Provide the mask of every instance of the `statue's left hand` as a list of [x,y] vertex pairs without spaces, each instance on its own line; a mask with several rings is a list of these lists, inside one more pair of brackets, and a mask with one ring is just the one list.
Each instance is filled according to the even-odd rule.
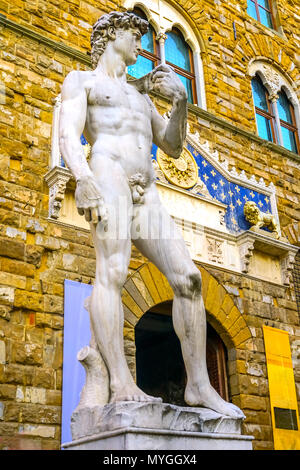
[[152,71],[151,74],[149,86],[151,92],[152,90],[161,93],[172,100],[176,99],[181,100],[187,100],[187,93],[185,88],[183,84],[178,76],[171,67],[165,64],[161,64]]

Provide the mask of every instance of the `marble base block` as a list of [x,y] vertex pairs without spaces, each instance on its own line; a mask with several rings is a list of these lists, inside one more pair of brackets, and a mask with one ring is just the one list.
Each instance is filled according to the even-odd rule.
[[77,450],[207,450],[211,449],[218,450],[252,450],[252,437],[241,435],[241,419],[235,419],[221,415],[211,410],[203,408],[181,407],[169,404],[161,403],[118,402],[100,407],[100,406],[80,408],[73,413],[71,427],[73,441],[62,445],[64,449]]

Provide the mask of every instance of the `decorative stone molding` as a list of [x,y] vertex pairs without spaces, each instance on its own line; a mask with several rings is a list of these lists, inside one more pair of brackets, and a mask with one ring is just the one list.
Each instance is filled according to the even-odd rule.
[[282,257],[281,266],[283,278],[283,284],[289,286],[292,279],[293,270],[295,262],[295,258],[297,253],[297,251],[293,251],[293,252],[289,251],[286,255]]
[[297,97],[291,80],[285,76],[284,72],[280,73],[273,65],[269,64],[266,60],[260,59],[255,59],[249,63],[248,73],[251,78],[255,76],[258,73],[261,78],[263,83],[269,92],[270,96],[275,95],[279,93],[282,87],[286,90],[289,95],[289,99],[292,95],[292,102],[294,99],[298,103]]
[[45,180],[49,187],[49,217],[55,219],[59,219],[59,214],[62,204],[64,197],[67,184],[72,177],[72,176],[69,170],[61,167],[55,167],[45,175]]
[[253,254],[254,248],[254,240],[249,239],[245,239],[247,240],[243,240],[240,244],[238,244],[239,248],[241,267],[241,272],[244,273],[248,273],[250,261]]
[[220,264],[224,264],[224,252],[223,254],[224,241],[219,239],[207,237],[208,249],[207,247],[208,257],[209,261]]
[[273,257],[277,257],[280,261],[281,270],[282,284],[289,286],[291,279],[293,267],[298,248],[297,246],[291,245],[283,239],[279,240],[262,234],[262,229],[259,233],[251,231],[248,231],[238,236],[237,241],[240,250],[241,266],[241,272],[248,273],[251,258],[255,250]]

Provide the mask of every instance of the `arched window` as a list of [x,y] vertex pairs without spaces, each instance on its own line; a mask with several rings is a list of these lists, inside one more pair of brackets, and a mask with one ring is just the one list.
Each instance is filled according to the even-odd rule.
[[272,99],[271,100],[267,90],[258,74],[251,80],[253,97],[255,108],[257,128],[259,136],[264,139],[276,143],[293,152],[298,153],[300,148],[298,132],[294,108],[283,89],[273,94]]
[[[149,23],[149,29],[147,33],[142,36],[141,43],[143,50],[139,55],[136,63],[128,67],[128,74],[136,78],[140,78],[150,72],[154,67],[158,65],[160,61],[159,50],[159,44],[156,39],[156,35],[153,28]],[[135,14],[146,20],[148,19],[141,9],[135,8],[133,11]]]
[[[189,103],[197,104],[196,79],[199,81],[200,75],[199,71],[200,63],[197,57],[195,60],[198,64],[198,75],[196,78],[193,56],[193,52],[185,40],[182,34],[178,29],[174,28],[170,31],[166,33],[160,32],[157,37],[156,32],[149,22],[149,29],[148,33],[142,36],[141,44],[143,49],[139,55],[136,64],[129,66],[127,70],[128,74],[135,78],[139,78],[150,72],[155,67],[161,63],[166,63],[172,66],[180,78],[186,89]],[[149,21],[147,16],[141,8],[134,7],[133,12],[145,20]],[[200,94],[200,101],[204,101],[203,91]]]
[[185,41],[180,31],[174,28],[172,31],[167,33],[167,38],[165,42],[165,55],[166,63],[172,66],[186,88],[188,96],[188,101],[192,103],[197,102],[196,98],[195,77],[194,70],[192,53],[190,48]]
[[269,0],[248,0],[247,7],[247,13],[252,17],[257,20],[264,25],[270,28],[274,28],[274,21],[272,12],[272,8],[271,1]]
[[271,65],[265,60],[254,60],[249,66],[249,74],[252,79],[251,83],[255,110],[258,134],[261,137],[282,146],[288,150],[298,154],[300,150],[300,136],[299,132],[300,122],[300,108],[296,90],[296,85],[284,70],[281,71]]
[[269,100],[269,96],[267,90],[263,84],[259,76],[257,74],[252,80],[252,88],[255,107],[257,127],[259,136],[267,140],[275,142],[274,116],[272,112],[272,106]]
[[280,129],[282,137],[282,142],[284,147],[296,153],[299,147],[298,135],[297,134],[297,129],[294,110],[293,106],[287,97],[286,93],[282,89],[278,96],[277,106],[280,122]]

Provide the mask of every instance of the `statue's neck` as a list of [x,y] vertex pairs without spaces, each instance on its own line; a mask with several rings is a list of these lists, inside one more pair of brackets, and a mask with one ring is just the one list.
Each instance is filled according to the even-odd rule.
[[98,70],[105,74],[111,78],[117,79],[121,81],[126,81],[126,65],[122,57],[110,47],[110,43],[108,43],[107,47],[104,52],[100,57],[96,70]]

